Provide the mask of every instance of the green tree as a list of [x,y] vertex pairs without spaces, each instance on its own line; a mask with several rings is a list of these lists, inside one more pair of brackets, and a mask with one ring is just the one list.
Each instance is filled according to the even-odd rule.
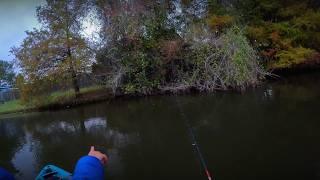
[[99,66],[105,67],[110,85],[115,89],[121,88],[127,93],[138,93],[147,94],[151,93],[154,89],[158,88],[164,76],[161,72],[164,62],[160,54],[161,49],[165,43],[164,42],[174,38],[176,34],[174,30],[166,24],[167,12],[167,3],[150,2],[146,3],[142,0],[136,0],[134,1],[126,1],[115,3],[111,3],[108,1],[101,1],[99,5],[104,26],[106,27],[104,33],[108,40],[104,47],[99,50],[97,62]]
[[13,64],[10,62],[2,60],[0,60],[0,80],[3,80],[11,84],[13,84],[14,79],[15,75],[13,68]]

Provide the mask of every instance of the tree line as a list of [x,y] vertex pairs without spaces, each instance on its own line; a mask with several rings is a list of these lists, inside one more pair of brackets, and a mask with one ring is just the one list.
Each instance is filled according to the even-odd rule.
[[15,73],[13,67],[13,63],[11,62],[6,61],[2,60],[0,60],[0,86],[2,86],[4,84],[10,85],[14,84],[15,77]]
[[[93,81],[110,88],[114,93],[131,94],[142,94],[146,95],[161,91],[175,92],[193,89],[201,91],[209,91],[233,89],[243,89],[250,86],[255,86],[265,78],[270,70],[277,68],[289,68],[297,64],[319,58],[320,26],[320,14],[318,1],[314,0],[305,1],[291,0],[282,1],[272,0],[159,0],[152,1],[142,0],[115,1],[104,0],[47,0],[45,4],[37,8],[37,16],[41,28],[26,32],[27,36],[19,47],[13,47],[11,52],[15,55],[15,63],[22,69],[16,81],[21,93],[23,101],[28,102],[41,95],[45,96],[58,88],[73,88],[77,97],[79,94],[81,77],[88,77]],[[95,39],[91,36],[83,35],[87,28],[84,24],[89,21],[98,22],[90,27],[98,31]]]

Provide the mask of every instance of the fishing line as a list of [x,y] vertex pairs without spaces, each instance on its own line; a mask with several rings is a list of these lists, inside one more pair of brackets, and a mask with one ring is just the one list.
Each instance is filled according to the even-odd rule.
[[204,172],[208,180],[210,180],[214,179],[212,175],[210,173],[208,169],[208,167],[203,155],[202,154],[198,143],[196,138],[194,130],[189,121],[189,120],[185,114],[180,103],[180,102],[176,96],[176,99],[179,110],[181,116],[185,121],[186,126],[188,131],[188,133],[191,139],[192,146],[194,151],[197,155],[201,165],[204,170]]

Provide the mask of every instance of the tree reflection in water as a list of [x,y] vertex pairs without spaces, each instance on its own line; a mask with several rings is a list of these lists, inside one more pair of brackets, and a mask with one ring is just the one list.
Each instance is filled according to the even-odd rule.
[[51,113],[42,113],[38,115],[32,114],[25,117],[17,117],[4,120],[0,122],[0,142],[1,146],[6,145],[1,150],[1,166],[13,172],[17,171],[16,176],[19,179],[27,179],[34,178],[37,173],[43,166],[49,163],[54,164],[72,172],[75,164],[78,158],[88,153],[90,145],[95,145],[97,149],[106,152],[108,149],[108,155],[112,157],[108,163],[112,169],[116,169],[120,174],[122,166],[118,156],[121,148],[125,148],[128,143],[133,143],[138,140],[135,133],[128,134],[107,126],[107,120],[106,116],[100,117],[89,117],[83,109],[77,109],[67,113],[62,111]]

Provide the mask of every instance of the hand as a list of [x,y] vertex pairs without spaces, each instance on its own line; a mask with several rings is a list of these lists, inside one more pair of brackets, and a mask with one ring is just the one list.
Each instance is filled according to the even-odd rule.
[[94,146],[91,146],[91,147],[90,151],[88,155],[91,156],[98,158],[103,165],[105,165],[107,163],[108,159],[108,157],[104,154],[99,151],[95,151]]

